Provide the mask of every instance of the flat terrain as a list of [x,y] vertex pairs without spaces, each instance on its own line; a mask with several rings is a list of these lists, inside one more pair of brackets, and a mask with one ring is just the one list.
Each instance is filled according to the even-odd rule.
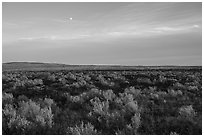
[[2,133],[6,135],[26,134],[29,135],[64,135],[66,134],[71,135],[132,135],[189,135],[202,134],[202,67],[174,66],[153,66],[149,67],[139,66],[105,66],[73,65],[34,63],[22,63],[3,63],[2,82]]
[[64,64],[48,63],[29,62],[11,62],[9,63],[3,63],[2,66],[2,70],[5,71],[47,71],[66,70],[140,70],[147,69],[145,70],[152,69],[169,69],[167,70],[176,69],[202,69],[202,67],[200,66],[128,66],[110,65],[68,65]]

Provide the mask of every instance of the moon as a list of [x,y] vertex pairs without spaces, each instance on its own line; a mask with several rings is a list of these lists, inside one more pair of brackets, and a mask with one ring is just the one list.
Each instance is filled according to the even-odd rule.
[[71,16],[69,19],[70,21],[74,19],[72,18]]

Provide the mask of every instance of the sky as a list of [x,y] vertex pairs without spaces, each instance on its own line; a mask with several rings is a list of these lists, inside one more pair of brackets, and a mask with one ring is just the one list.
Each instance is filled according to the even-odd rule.
[[98,2],[94,3],[88,2],[85,3],[75,2],[48,2],[43,3],[3,2],[2,11],[2,58],[3,62],[41,62],[52,63],[75,64],[93,64],[126,65],[151,65],[155,66],[160,65],[202,65],[202,2],[189,3],[185,2],[177,3],[166,2],[164,3],[154,2],[150,3],[132,2],[127,3],[125,2]]

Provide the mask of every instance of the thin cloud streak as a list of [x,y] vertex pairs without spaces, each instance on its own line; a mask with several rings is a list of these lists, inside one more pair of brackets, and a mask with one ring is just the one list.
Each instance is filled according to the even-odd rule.
[[83,39],[90,39],[95,38],[93,39],[107,38],[107,40],[111,38],[111,37],[114,38],[127,37],[131,36],[136,38],[141,37],[147,37],[163,35],[171,35],[179,33],[189,33],[197,30],[197,29],[201,27],[198,25],[193,25],[191,26],[172,27],[164,26],[166,27],[164,27],[149,28],[145,29],[132,28],[132,30],[123,31],[125,30],[119,31],[114,31],[114,30],[101,33],[96,33],[94,34],[89,32],[89,34],[83,34],[71,35],[65,36],[66,34],[62,36],[58,35],[47,36],[35,37],[24,37],[18,39],[20,40],[26,40],[30,41],[43,39],[42,40],[64,40]]

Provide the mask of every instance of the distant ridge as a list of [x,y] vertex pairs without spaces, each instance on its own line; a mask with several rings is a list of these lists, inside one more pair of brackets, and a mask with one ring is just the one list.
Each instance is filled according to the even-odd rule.
[[52,69],[63,68],[67,66],[69,66],[69,65],[54,63],[50,63],[34,62],[6,62],[8,63],[3,63],[2,68],[3,71],[16,70],[32,70],[30,71],[35,70],[47,70]]
[[8,62],[2,64],[2,70],[5,71],[49,71],[68,70],[134,70],[153,69],[202,69],[202,66],[175,66],[171,65],[165,66],[131,66],[113,65],[70,65],[55,63],[51,63],[33,62]]
[[36,65],[34,64],[43,65],[47,64],[48,66],[48,64],[51,65],[51,64],[54,65],[67,65],[65,64],[53,63],[49,63],[35,62],[7,62],[2,64],[31,64]]

